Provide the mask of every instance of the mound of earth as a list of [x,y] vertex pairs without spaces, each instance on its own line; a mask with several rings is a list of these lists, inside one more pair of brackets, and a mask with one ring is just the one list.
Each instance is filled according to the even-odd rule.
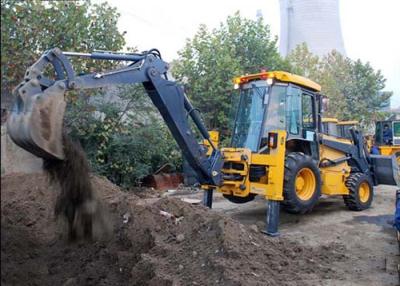
[[209,210],[202,206],[194,206],[176,199],[164,198],[144,199],[123,191],[103,178],[92,177],[93,188],[102,200],[113,228],[112,235],[95,241],[69,243],[62,235],[62,228],[54,215],[54,205],[57,191],[49,185],[46,176],[35,174],[29,175],[9,175],[1,178],[1,285],[8,285],[197,285],[319,285],[326,279],[340,279],[341,274],[330,267],[332,262],[346,260],[345,250],[339,245],[332,245],[309,248],[283,238],[270,238],[228,217]]

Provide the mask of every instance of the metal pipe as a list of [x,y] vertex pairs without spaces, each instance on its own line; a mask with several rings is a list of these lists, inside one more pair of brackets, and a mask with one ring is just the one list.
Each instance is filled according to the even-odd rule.
[[129,61],[137,61],[141,60],[145,58],[145,55],[141,55],[123,54],[106,53],[102,52],[85,53],[75,52],[63,52],[64,55],[69,56],[73,56],[86,57],[94,59],[103,60],[108,60]]
[[91,54],[91,58],[94,59],[114,60],[129,61],[138,61],[143,59],[146,57],[143,55],[136,55],[122,54],[102,53],[96,52]]
[[216,150],[216,147],[211,140],[208,131],[204,125],[204,124],[199,115],[198,110],[194,109],[192,105],[187,98],[185,94],[184,97],[184,106],[187,111],[197,127],[202,135],[204,139],[206,139],[210,144],[213,149]]
[[65,55],[68,56],[72,56],[87,57],[91,57],[91,54],[89,53],[72,52],[71,52],[61,52]]

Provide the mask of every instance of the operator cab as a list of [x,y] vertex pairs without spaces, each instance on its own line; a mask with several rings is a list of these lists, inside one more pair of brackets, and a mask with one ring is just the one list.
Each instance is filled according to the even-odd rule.
[[357,129],[359,124],[358,121],[339,121],[337,124],[337,132],[338,136],[342,138],[350,139],[352,138],[351,136],[350,129]]
[[262,73],[239,77],[234,79],[235,88],[239,90],[240,97],[236,115],[231,146],[237,148],[248,148],[253,152],[264,153],[268,153],[269,136],[270,132],[281,130],[287,131],[287,148],[289,152],[298,151],[312,156],[318,158],[318,150],[316,136],[318,128],[320,104],[320,96],[318,92],[322,89],[319,85],[312,81],[303,77],[280,71],[273,72],[262,72]]
[[380,145],[378,146],[387,145],[400,145],[400,120],[395,120],[397,121],[380,121],[376,122],[375,137],[375,144]]
[[322,120],[322,133],[328,135],[337,137],[338,135],[337,129],[338,119],[334,118],[323,117]]

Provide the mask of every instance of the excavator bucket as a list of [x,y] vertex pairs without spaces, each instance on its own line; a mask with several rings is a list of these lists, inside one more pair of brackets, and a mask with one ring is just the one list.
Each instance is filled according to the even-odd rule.
[[396,156],[370,155],[374,171],[374,174],[378,184],[385,184],[389,185],[400,186],[400,173],[399,166],[397,162]]
[[64,82],[60,82],[42,91],[37,81],[31,80],[20,85],[16,90],[17,98],[7,122],[7,130],[12,140],[19,146],[29,152],[39,157],[46,159],[64,159],[62,136],[63,119],[66,105],[64,99],[64,95],[66,90]]

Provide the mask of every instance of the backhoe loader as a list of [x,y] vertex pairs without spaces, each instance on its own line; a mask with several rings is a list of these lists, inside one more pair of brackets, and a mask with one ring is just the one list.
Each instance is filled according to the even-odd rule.
[[338,130],[337,125],[339,121],[336,118],[324,117],[322,119],[322,133],[329,135],[336,136],[338,136]]
[[375,138],[374,143],[378,148],[381,155],[392,155],[396,156],[398,164],[400,164],[400,120],[387,120],[383,121],[377,121],[375,124]]
[[339,121],[338,119],[334,118],[327,117],[323,117],[322,120],[322,132],[325,134],[348,139],[350,140],[352,138],[351,136],[350,129],[357,129],[359,124],[358,121],[350,120],[352,121]]
[[[349,209],[359,211],[369,207],[373,199],[373,187],[379,183],[394,184],[399,182],[399,169],[390,156],[372,156],[367,153],[361,132],[351,130],[351,140],[342,141],[322,133],[322,103],[321,86],[308,79],[282,71],[257,73],[234,78],[234,86],[240,98],[232,133],[231,147],[218,149],[202,121],[198,110],[194,108],[184,93],[182,87],[167,77],[168,64],[162,60],[159,52],[155,49],[136,54],[105,52],[82,53],[64,52],[56,48],[44,53],[41,58],[27,70],[23,82],[16,87],[16,102],[8,120],[8,132],[16,144],[39,157],[60,160],[64,159],[62,133],[66,91],[97,88],[113,85],[141,83],[162,116],[186,159],[195,172],[198,181],[204,190],[204,205],[212,207],[213,192],[217,191],[230,201],[237,203],[247,203],[259,195],[267,200],[266,233],[273,236],[278,234],[279,206],[292,213],[305,213],[311,211],[322,194],[342,196]],[[114,70],[76,75],[70,61],[71,57],[82,57],[94,59],[119,61],[126,64]],[[190,118],[210,147],[211,151],[199,143],[189,123]],[[44,71],[48,66],[53,67],[55,78],[47,77]]]
[[337,134],[339,137],[351,139],[351,134],[350,129],[355,129],[359,128],[359,122],[354,120],[350,120],[346,121],[338,121],[337,126]]

